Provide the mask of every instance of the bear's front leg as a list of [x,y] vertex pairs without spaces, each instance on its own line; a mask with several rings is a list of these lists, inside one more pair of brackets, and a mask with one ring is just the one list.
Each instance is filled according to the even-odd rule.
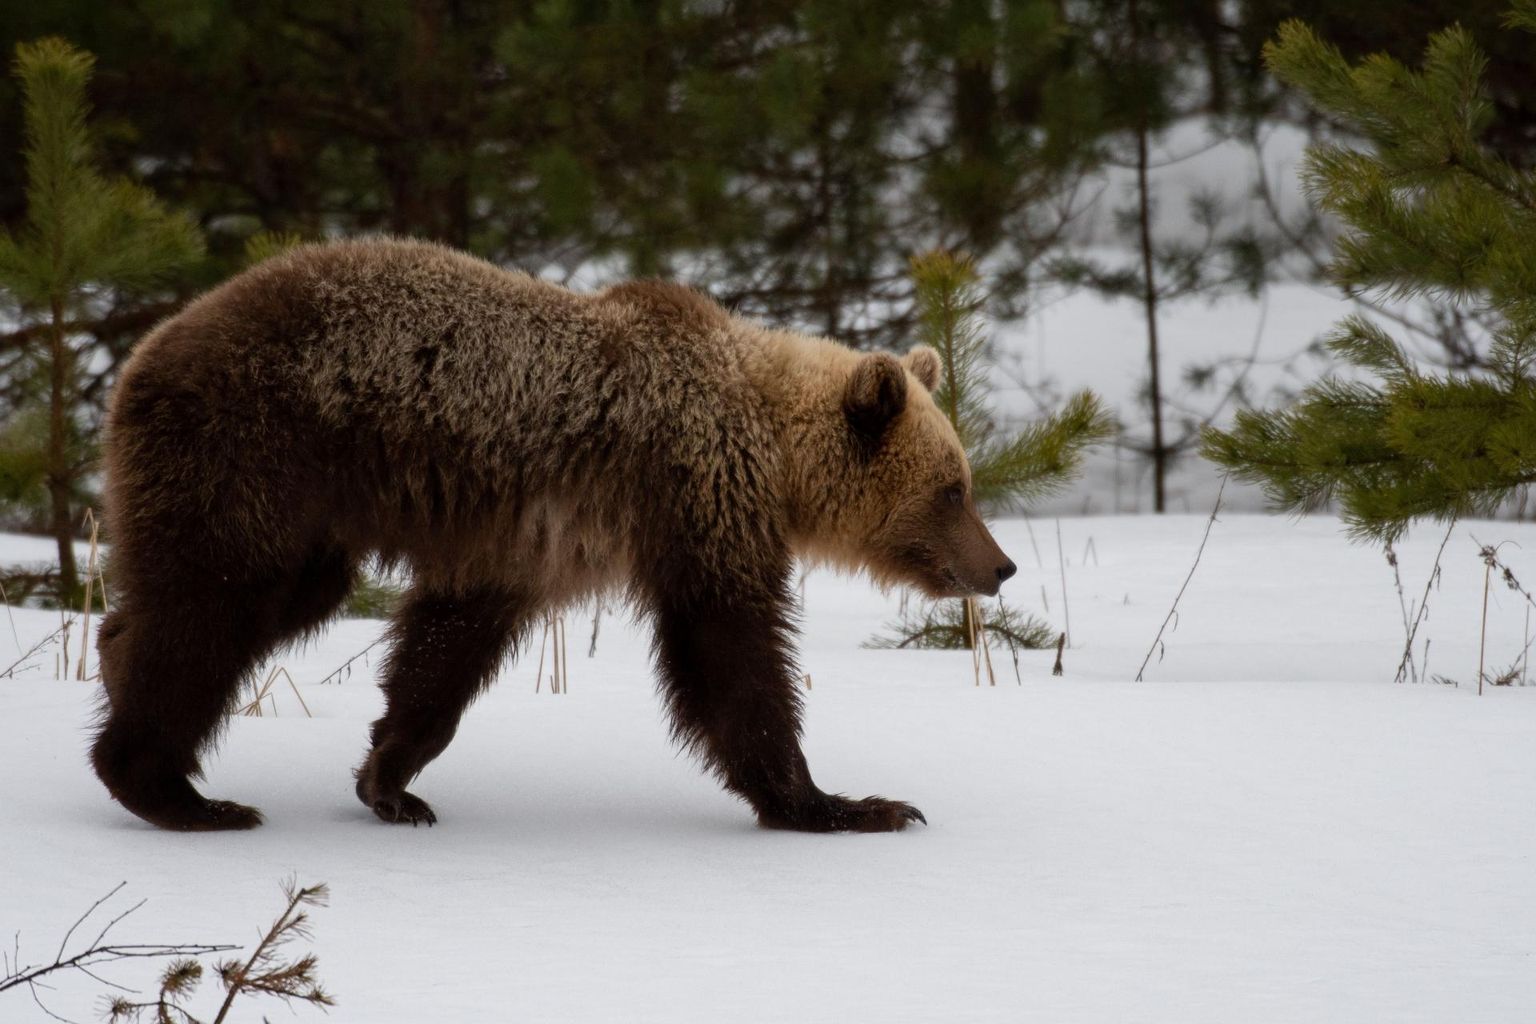
[[386,698],[386,714],[372,725],[372,749],[356,775],[356,795],[385,823],[434,825],[438,819],[428,803],[404,788],[451,742],[467,704],[490,682],[510,643],[530,617],[530,606],[521,594],[487,586],[453,593],[436,593],[418,586],[402,603],[390,628],[390,648],[381,684]]
[[822,792],[814,785],[800,745],[800,702],[791,652],[794,633],[790,624],[788,587],[782,582],[769,590],[715,585],[680,599],[675,593],[659,602],[656,640],[657,660],[673,719],[674,734],[687,748],[699,752],[728,788],[748,800],[764,827],[816,832],[873,832],[901,830],[914,821],[927,822],[919,810],[905,803],[874,797],[858,800]]

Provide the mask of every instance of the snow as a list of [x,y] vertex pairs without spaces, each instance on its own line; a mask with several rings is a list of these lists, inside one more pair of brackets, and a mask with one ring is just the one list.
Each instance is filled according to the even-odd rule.
[[[120,927],[121,940],[249,943],[280,909],[280,879],[330,883],[332,905],[315,913],[314,949],[343,1021],[1013,1021],[1198,1022],[1528,1020],[1536,993],[1536,688],[1474,688],[1483,569],[1471,536],[1497,543],[1517,575],[1536,583],[1536,526],[1478,522],[1453,531],[1429,608],[1430,669],[1462,684],[1392,684],[1404,627],[1390,570],[1379,551],[1347,543],[1334,520],[1223,516],[1214,529],[1161,657],[1132,680],[1198,548],[1204,517],[1062,519],[1059,529],[1073,635],[1063,678],[1049,676],[1050,652],[1025,652],[1018,685],[1006,653],[997,653],[998,686],[974,686],[968,654],[861,649],[897,606],[860,581],[813,573],[804,611],[808,759],[824,788],[913,800],[932,824],[889,836],[817,836],[759,831],[744,807],[671,750],[650,681],[644,633],[614,614],[605,618],[595,658],[585,657],[590,618],[570,617],[570,693],[533,693],[537,653],[510,667],[415,787],[442,817],[435,829],[382,826],[353,798],[350,778],[379,705],[372,656],[338,686],[317,682],[379,634],[379,623],[345,620],[303,651],[281,654],[315,718],[279,685],[276,716],[236,719],[208,770],[207,793],[261,805],[269,823],[251,834],[179,835],[153,830],[111,803],[84,763],[94,686],[54,680],[51,655],[0,682],[0,932],[18,936],[24,962],[50,957],[68,923],[120,880],[148,904]],[[998,536],[1022,568],[1008,599],[1062,622],[1055,523],[1002,522]],[[1525,601],[1494,582],[1487,660],[1500,668],[1517,660],[1525,637]],[[0,663],[56,626],[57,613],[20,609],[0,629]],[[1405,589],[1421,595],[1442,531],[1424,526],[1400,550]],[[55,1013],[87,1020],[103,987],[75,975],[44,996]],[[4,1021],[44,1020],[23,992],[0,995]],[[152,969],[108,969],[112,980],[148,988]],[[2,538],[0,562],[34,543]],[[286,1015],[251,1002],[240,1019]]]

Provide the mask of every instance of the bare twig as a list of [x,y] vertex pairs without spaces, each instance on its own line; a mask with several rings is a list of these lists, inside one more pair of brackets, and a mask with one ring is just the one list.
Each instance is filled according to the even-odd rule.
[[17,649],[21,650],[21,641],[16,627],[9,597],[5,590],[3,581],[0,581],[0,600],[5,604],[7,615],[15,644]]
[[354,662],[365,657],[373,648],[384,642],[385,636],[381,636],[350,657],[335,670],[328,674],[319,681],[318,685],[324,685],[334,680],[339,684],[345,671],[348,676]]
[[61,651],[56,661],[55,679],[67,679],[70,660],[70,631],[75,621],[75,617],[71,614],[66,616],[66,610],[61,605],[60,612],[61,617],[60,638]]
[[589,658],[594,658],[598,641],[600,624],[604,606],[604,601],[600,597],[595,605],[593,622],[588,654]]
[[1144,671],[1152,656],[1162,643],[1162,636],[1170,622],[1174,620],[1179,602],[1193,577],[1200,561],[1211,531],[1221,507],[1227,478],[1224,474],[1215,503],[1205,526],[1204,533],[1193,563],[1170,608],[1135,678],[1137,682],[1143,681]]
[[[1385,546],[1385,557],[1393,572],[1394,582],[1399,599],[1405,637],[1405,641],[1411,645],[1411,632],[1408,605],[1403,588],[1396,551],[1392,543],[1388,541]],[[1409,674],[1414,682],[1418,682],[1418,674],[1412,658],[1410,645],[1410,654],[1406,664]]]
[[19,938],[14,969],[0,980],[0,994],[13,989],[25,988],[42,1011],[54,1019],[64,1020],[42,1003],[38,990],[49,987],[41,979],[58,972],[77,971],[109,987],[123,989],[121,985],[98,976],[93,970],[105,964],[134,959],[193,958],[236,949],[235,945],[196,943],[118,943],[107,941],[113,928],[144,905],[142,900],[108,920],[95,937],[85,948],[73,953],[68,950],[75,934],[104,905],[121,891],[127,883],[120,883],[90,906],[66,931],[52,961],[45,964],[23,966],[19,959]]
[[1457,521],[1453,515],[1438,550],[1421,599],[1405,644],[1403,655],[1396,672],[1395,681],[1401,683],[1404,679],[1408,664],[1412,657],[1412,646],[1420,624],[1426,616],[1429,592],[1440,573],[1440,563],[1443,552]]
[[38,641],[21,656],[0,672],[0,678],[11,677],[15,670],[27,662],[45,646],[63,634],[69,623],[67,622]]

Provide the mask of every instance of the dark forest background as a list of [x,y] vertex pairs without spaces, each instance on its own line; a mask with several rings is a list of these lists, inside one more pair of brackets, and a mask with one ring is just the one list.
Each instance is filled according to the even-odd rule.
[[[269,240],[389,232],[433,239],[554,279],[659,275],[684,279],[745,314],[864,345],[907,345],[914,322],[909,257],[939,247],[973,255],[992,314],[1016,318],[1044,279],[1143,298],[1155,320],[1157,258],[1165,278],[1195,291],[1209,281],[1258,289],[1291,246],[1307,244],[1295,231],[1218,233],[1204,249],[1148,246],[1144,272],[1104,273],[1067,251],[1073,224],[1101,195],[1083,183],[1107,167],[1138,170],[1145,198],[1148,142],[1192,118],[1238,138],[1283,122],[1320,134],[1337,130],[1266,74],[1260,50],[1285,18],[1303,18],[1351,58],[1382,51],[1416,64],[1430,33],[1459,21],[1489,54],[1488,85],[1497,112],[1488,143],[1521,169],[1536,159],[1536,56],[1527,36],[1502,29],[1503,2],[1325,3],[1318,0],[765,0],[758,2],[551,0],[51,0],[0,7],[0,51],[53,35],[95,55],[90,124],[99,168],[135,180],[201,227],[206,251],[188,270],[151,285],[93,289],[70,315],[82,429],[88,439],[118,361],[143,331],[198,291],[237,270]],[[0,295],[0,418],[8,422],[36,395],[37,325]],[[27,213],[20,84],[0,77],[0,225],[15,229]],[[1155,375],[1147,398],[1150,425],[1122,444],[1156,466],[1158,508],[1164,463],[1198,442],[1197,430],[1166,434]],[[43,507],[5,494],[8,526],[41,527]],[[1448,361],[1468,345],[1465,324],[1435,324]]]

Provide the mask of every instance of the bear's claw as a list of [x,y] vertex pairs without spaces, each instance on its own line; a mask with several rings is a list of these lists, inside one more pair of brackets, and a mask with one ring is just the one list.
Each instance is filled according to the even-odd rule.
[[787,815],[759,814],[760,824],[770,828],[814,832],[878,832],[901,831],[913,822],[928,823],[920,809],[904,802],[872,797],[856,800],[839,795],[817,794],[816,798],[807,805],[796,808]]
[[404,824],[408,823],[414,827],[424,823],[430,827],[437,823],[436,815],[425,801],[406,791],[397,795],[377,799],[372,802],[371,807],[380,819],[390,824]]
[[206,800],[196,807],[194,813],[148,819],[163,827],[184,831],[211,831],[246,830],[258,827],[263,823],[263,817],[256,808],[230,801],[220,800]]

